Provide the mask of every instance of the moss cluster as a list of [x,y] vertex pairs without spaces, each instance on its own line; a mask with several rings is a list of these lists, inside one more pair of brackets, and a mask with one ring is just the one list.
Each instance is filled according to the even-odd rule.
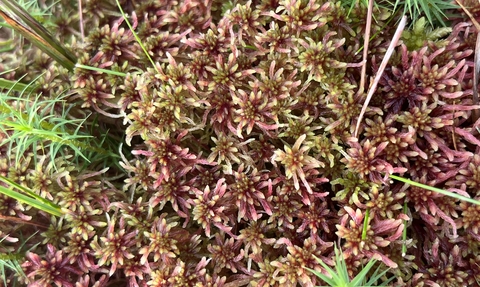
[[[475,122],[471,122],[474,42],[469,24],[452,21],[451,31],[435,30],[422,43],[418,36],[422,22],[412,27],[394,53],[369,106],[357,137],[352,136],[366,95],[359,92],[367,7],[358,3],[354,10],[339,2],[314,0],[248,1],[120,1],[134,30],[129,30],[114,1],[85,0],[80,20],[76,1],[63,0],[51,6],[50,29],[76,56],[79,64],[119,72],[115,74],[78,68],[70,72],[26,42],[22,47],[1,55],[1,70],[17,69],[3,75],[5,79],[29,81],[40,75],[27,102],[11,94],[0,103],[39,116],[31,121],[48,122],[54,134],[76,135],[71,143],[36,136],[31,143],[11,140],[19,129],[1,128],[0,174],[30,189],[61,207],[63,215],[58,218],[0,194],[1,236],[5,239],[0,246],[2,253],[26,253],[21,262],[26,276],[17,280],[41,286],[220,286],[312,286],[324,284],[304,267],[320,272],[324,270],[315,257],[333,266],[334,243],[339,242],[351,277],[374,258],[391,268],[386,276],[395,276],[393,286],[475,286],[480,279],[478,246],[480,209],[472,204],[390,180],[387,175],[397,173],[416,181],[476,199],[480,198],[479,140]],[[367,78],[373,78],[391,40],[399,15],[379,5],[375,9],[367,62]],[[16,239],[32,236],[21,248]],[[8,113],[3,120],[13,119]]]

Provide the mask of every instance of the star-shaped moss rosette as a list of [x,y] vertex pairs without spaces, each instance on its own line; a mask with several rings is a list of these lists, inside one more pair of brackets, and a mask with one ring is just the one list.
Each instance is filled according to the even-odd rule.
[[[1,194],[0,215],[17,216],[24,224],[6,220],[0,222],[0,229],[12,232],[2,243],[11,250],[17,250],[13,240],[40,230],[32,242],[42,242],[20,261],[31,284],[43,285],[84,286],[116,284],[136,286],[309,286],[328,283],[303,267],[308,267],[342,284],[383,284],[384,277],[395,275],[395,285],[473,284],[480,273],[478,266],[479,210],[476,204],[388,179],[392,172],[475,200],[478,196],[476,145],[480,145],[473,123],[466,121],[475,105],[471,104],[472,28],[464,23],[452,25],[452,31],[440,41],[425,41],[419,50],[391,41],[400,15],[376,5],[371,37],[366,33],[367,1],[363,1],[349,13],[341,4],[323,0],[233,1],[227,5],[221,0],[74,1],[62,0],[52,7],[52,22],[58,25],[50,31],[79,58],[71,73],[31,45],[18,45],[18,51],[0,55],[3,65],[10,70],[0,82],[13,91],[7,103],[11,109],[28,113],[26,119],[43,122],[35,131],[52,138],[34,137],[37,146],[16,143],[0,145],[0,173],[60,206],[62,214],[57,217]],[[366,96],[360,86],[368,86],[377,72],[378,85],[365,109],[364,120],[358,120]],[[94,147],[103,147],[113,155],[108,162],[89,157]],[[44,128],[54,120],[59,132],[64,122],[69,132],[56,137]],[[46,148],[71,135],[87,136],[64,142],[57,154]],[[11,129],[0,132],[1,143],[24,134]],[[33,89],[14,82],[27,72],[26,83],[41,75]],[[91,161],[80,168],[71,159],[87,162],[69,146],[77,147]],[[96,141],[104,130],[111,134],[106,145]],[[340,239],[342,254],[333,252],[331,246]],[[88,33],[84,39],[76,28],[82,24]],[[24,90],[31,100],[14,98]],[[18,155],[20,165],[11,165]],[[45,106],[54,112],[43,114]],[[370,275],[378,263],[378,272]],[[363,64],[368,74],[360,72]],[[123,16],[116,5],[122,5]]]

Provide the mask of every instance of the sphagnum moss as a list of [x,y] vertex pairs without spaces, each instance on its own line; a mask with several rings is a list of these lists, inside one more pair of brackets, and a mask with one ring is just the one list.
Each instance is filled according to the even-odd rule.
[[[30,251],[22,261],[28,283],[43,286],[106,286],[115,282],[131,286],[313,286],[329,283],[328,278],[317,278],[306,269],[336,274],[329,266],[342,267],[342,282],[359,282],[367,276],[366,285],[388,283],[377,275],[397,275],[394,285],[435,284],[473,286],[478,280],[475,209],[463,203],[453,204],[434,191],[427,196],[420,189],[387,179],[392,172],[400,172],[415,181],[433,184],[439,188],[449,188],[470,202],[476,197],[473,153],[477,152],[473,125],[465,120],[473,108],[470,97],[472,48],[467,24],[452,22],[452,32],[439,41],[429,39],[414,51],[410,45],[393,48],[393,53],[362,121],[357,120],[365,95],[357,92],[362,78],[360,49],[364,42],[367,11],[362,1],[354,10],[324,0],[240,1],[231,5],[221,1],[151,1],[136,3],[93,1],[83,3],[83,17],[78,17],[77,2],[62,0],[51,7],[55,36],[70,42],[66,44],[77,59],[73,74],[37,52],[34,45],[1,57],[6,68],[19,68],[4,75],[10,84],[28,71],[28,81],[41,74],[38,101],[16,101],[22,105],[10,105],[14,112],[31,110],[30,120],[38,118],[59,128],[68,121],[69,135],[93,136],[108,131],[109,137],[98,142],[90,137],[62,143],[75,149],[49,153],[38,148],[52,143],[52,139],[34,138],[38,145],[21,154],[17,145],[1,145],[0,172],[63,208],[60,219],[3,196],[0,215],[17,217],[30,224],[15,227],[14,222],[2,221],[2,230],[11,230],[6,244],[11,251],[19,234],[40,234],[42,245],[27,244]],[[366,59],[369,76],[373,76],[391,40],[399,16],[380,5],[375,7],[371,41]],[[76,147],[91,162],[71,161]],[[104,148],[111,157],[91,157],[93,148]],[[6,129],[1,135],[2,143],[20,133]],[[367,277],[374,259],[382,261],[377,273]],[[405,12],[420,6],[421,0],[404,2]],[[15,156],[23,156],[22,168],[9,168]],[[52,115],[35,108],[40,102],[53,109]],[[424,12],[431,23],[435,13],[436,5]],[[88,33],[83,41],[77,29],[81,24]],[[331,249],[338,240],[343,256]],[[124,13],[121,18],[115,4],[120,4]],[[57,101],[63,95],[66,109]],[[118,148],[124,137],[127,145]],[[35,55],[31,66],[28,55]],[[395,268],[386,271],[382,264]],[[352,136],[358,123],[358,135]]]

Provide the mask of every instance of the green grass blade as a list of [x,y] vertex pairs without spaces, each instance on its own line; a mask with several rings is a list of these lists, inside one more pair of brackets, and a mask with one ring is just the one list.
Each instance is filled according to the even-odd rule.
[[[42,198],[35,194],[30,190],[15,183],[13,183],[14,188],[19,188],[23,191],[28,190],[29,194],[33,193],[35,196],[35,198],[30,197],[18,192],[13,190],[14,189],[9,189],[3,186],[0,186],[0,192],[7,196],[8,196],[33,207],[51,214],[55,216],[62,216],[63,214],[60,207],[52,202]],[[0,180],[6,183],[11,183],[11,181],[4,177],[0,175]],[[40,198],[42,200],[36,200]]]
[[89,66],[81,64],[76,64],[75,67],[83,69],[95,71],[108,74],[110,75],[114,75],[124,77],[126,77],[126,73],[121,73],[123,72],[109,70],[96,67]]
[[328,284],[335,287],[336,281],[337,283],[339,279],[338,276],[334,270],[332,269],[319,258],[318,259],[315,255],[314,257],[318,263],[322,266],[331,277],[329,277],[324,274],[314,270],[307,267],[304,267],[311,272],[319,278],[324,281]]
[[447,196],[461,200],[478,205],[480,205],[480,201],[470,198],[451,192],[419,183],[410,180],[405,178],[393,175],[390,175],[390,178],[421,188],[439,193]]
[[147,57],[157,73],[160,73],[158,69],[152,59],[150,55],[141,41],[141,40],[135,32],[133,28],[123,10],[119,1],[120,0],[116,0],[117,5],[125,21],[136,40],[138,42],[142,49],[144,53]]
[[27,27],[34,31],[37,35],[43,39],[48,42],[48,44],[70,61],[76,64],[77,60],[73,53],[68,50],[58,41],[50,34],[48,30],[33,17],[22,7],[15,1],[4,0],[0,0],[0,3],[4,4],[12,13],[13,15],[18,17]]
[[362,268],[362,269],[355,277],[351,282],[351,286],[359,286],[365,282],[365,278],[367,275],[367,274],[376,262],[376,260],[370,260],[365,267]]
[[335,255],[336,264],[335,268],[337,272],[337,277],[339,278],[339,282],[349,282],[350,280],[345,260],[341,248],[337,248],[336,245],[334,249]]
[[0,254],[0,275],[3,279],[4,285],[2,286],[16,286],[17,282],[15,281],[14,280],[13,285],[9,285],[5,282],[7,282],[6,273],[5,267],[6,267],[14,272],[15,272],[16,276],[19,276],[23,278],[27,278],[19,262],[19,258],[17,258],[16,254]]
[[60,210],[60,207],[54,203],[48,200],[41,197],[29,189],[5,177],[0,175],[0,181],[2,181],[7,184],[17,189],[18,189],[27,194],[34,199],[41,202],[43,204],[48,205],[59,210]]
[[[15,279],[23,278],[28,279],[22,268],[20,262],[22,262],[26,252],[35,248],[40,244],[40,242],[36,243],[27,250],[23,250],[25,244],[33,238],[38,232],[38,230],[32,234],[25,240],[21,235],[19,239],[20,244],[15,253],[0,253],[0,275],[6,283],[5,271],[5,267],[7,267],[11,270],[16,273]],[[17,281],[13,281],[13,286],[16,286]],[[0,243],[4,241],[5,237],[0,239]],[[3,286],[11,286],[6,284]]]
[[[40,100],[40,96],[33,97],[26,97],[10,96],[0,93],[0,130],[6,132],[13,131],[7,140],[4,144],[9,144],[9,154],[15,147],[17,156],[16,163],[18,164],[20,158],[27,149],[33,145],[37,145],[43,148],[48,146],[53,160],[62,147],[67,147],[74,151],[76,155],[90,162],[90,158],[84,154],[89,151],[92,156],[100,155],[113,158],[120,158],[110,150],[104,149],[101,144],[95,143],[92,136],[81,132],[83,125],[87,118],[81,119],[68,119],[67,117],[69,110],[72,106],[66,107],[62,96],[52,100]],[[61,104],[63,108],[61,115],[56,115],[51,112],[57,104]],[[18,102],[25,102],[25,105],[10,105],[10,100]],[[20,110],[20,106],[26,107]]]
[[367,209],[366,212],[364,219],[362,233],[362,240],[366,240],[367,235],[367,231],[369,223],[369,217],[370,209]]
[[[319,278],[331,286],[337,286],[337,284],[335,280],[334,279],[327,276],[321,273],[307,267],[304,268],[311,272]],[[333,270],[332,272],[334,272]]]
[[0,276],[3,278],[4,286],[7,286],[7,282],[5,268],[3,267],[9,263],[5,261],[7,260],[0,259]]
[[28,92],[32,92],[35,91],[36,87],[37,86],[33,86],[26,84],[21,83],[17,81],[12,81],[0,78],[0,88],[7,89],[19,92],[24,92],[24,91]]
[[40,49],[69,70],[73,71],[74,66],[77,61],[76,57],[56,40],[39,22],[32,17],[18,4],[14,1],[4,0],[0,0],[0,14],[9,25],[27,39]]
[[[367,283],[364,284],[367,286],[371,286],[378,280],[387,273],[390,269],[387,269],[378,274],[379,269],[380,271],[380,265],[375,271],[370,279]],[[391,277],[385,281],[380,285],[378,286],[385,286],[395,278],[396,277]]]

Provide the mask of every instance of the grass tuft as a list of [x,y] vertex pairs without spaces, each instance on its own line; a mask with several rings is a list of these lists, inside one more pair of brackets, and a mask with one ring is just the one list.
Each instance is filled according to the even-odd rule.
[[15,152],[15,165],[18,166],[23,155],[29,151],[34,151],[35,155],[38,148],[45,154],[49,153],[52,163],[65,146],[74,152],[76,158],[80,157],[88,162],[93,161],[84,154],[88,151],[100,155],[107,156],[120,157],[115,153],[100,146],[94,145],[94,140],[93,136],[81,131],[83,124],[88,117],[81,119],[68,119],[69,111],[74,107],[74,103],[67,106],[65,95],[52,100],[43,100],[40,95],[31,98],[28,92],[28,84],[19,97],[11,94],[13,87],[6,93],[0,93],[0,130],[9,137],[2,143],[9,145],[8,153]]
[[[328,275],[328,276],[312,269],[304,267],[330,286],[335,287],[349,287],[372,286],[377,283],[377,281],[389,271],[389,268],[379,273],[381,265],[377,268],[367,281],[367,276],[376,261],[375,259],[370,260],[367,264],[356,277],[350,280],[347,267],[344,258],[343,253],[335,245],[335,271],[331,268],[320,259],[316,257],[315,258],[320,265],[324,268]],[[386,285],[395,278],[393,277],[376,286],[388,286]]]
[[[21,266],[20,262],[22,262],[26,252],[30,250],[35,248],[39,243],[32,245],[28,250],[24,250],[25,244],[39,232],[36,232],[26,239],[20,238],[21,243],[15,252],[10,252],[0,253],[0,278],[2,278],[3,286],[9,286],[13,287],[17,286],[18,279],[22,278],[26,281],[29,281]],[[13,272],[14,276],[12,281],[7,281],[7,271]],[[0,249],[3,249],[3,243],[8,235],[0,239]]]

